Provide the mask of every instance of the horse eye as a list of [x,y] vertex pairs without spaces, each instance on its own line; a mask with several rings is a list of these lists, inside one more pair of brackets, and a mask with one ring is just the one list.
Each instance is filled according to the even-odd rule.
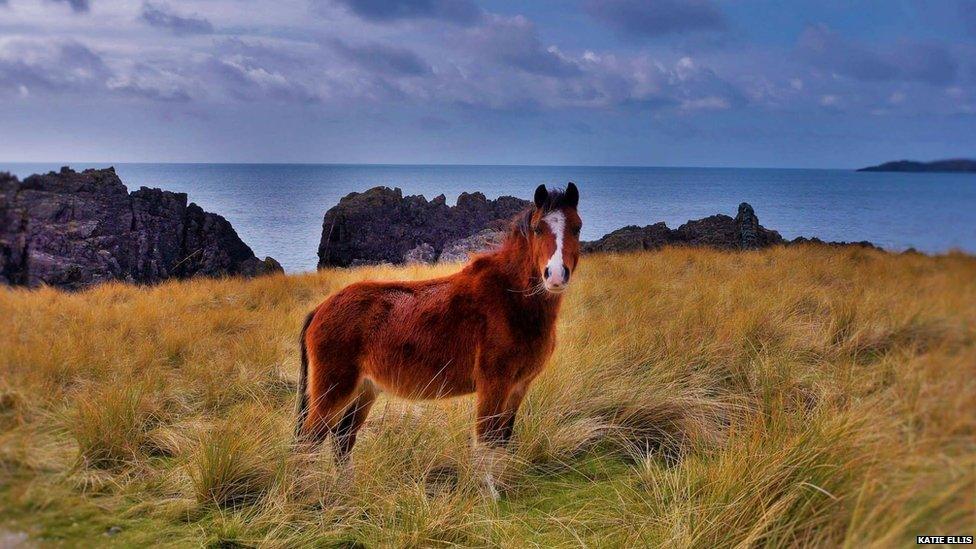
[[540,225],[536,225],[533,229],[534,233],[537,235],[541,235],[543,231]]
[[581,228],[577,227],[574,227],[572,231],[574,236],[578,237],[580,234]]

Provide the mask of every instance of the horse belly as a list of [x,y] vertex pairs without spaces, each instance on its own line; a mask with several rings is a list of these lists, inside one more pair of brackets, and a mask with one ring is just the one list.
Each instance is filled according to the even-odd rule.
[[475,358],[473,350],[434,348],[424,350],[388,348],[379,353],[372,353],[365,365],[365,375],[387,392],[407,399],[431,399],[444,398],[469,394],[475,391],[473,374]]

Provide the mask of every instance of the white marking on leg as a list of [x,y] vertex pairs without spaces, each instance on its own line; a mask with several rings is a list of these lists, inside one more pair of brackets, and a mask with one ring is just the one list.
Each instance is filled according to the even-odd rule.
[[492,473],[487,473],[485,476],[485,485],[489,496],[492,500],[496,501],[500,500],[500,494],[495,485],[494,479]]
[[562,253],[565,229],[565,216],[563,212],[557,210],[546,215],[543,219],[548,225],[555,236],[556,246],[555,251],[548,261],[547,265],[550,274],[549,279],[555,284],[565,284],[564,275]]
[[500,467],[504,466],[503,461],[506,454],[504,450],[494,448],[489,445],[475,441],[472,448],[473,456],[473,464],[476,471],[482,475],[481,489],[485,491],[488,497],[496,501],[500,499],[500,493],[496,487],[495,478],[495,474]]

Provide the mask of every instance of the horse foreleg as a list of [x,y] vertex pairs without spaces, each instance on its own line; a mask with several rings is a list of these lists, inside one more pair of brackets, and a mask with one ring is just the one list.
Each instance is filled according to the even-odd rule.
[[495,478],[507,454],[506,447],[511,436],[515,413],[508,407],[511,388],[504,384],[493,384],[478,388],[477,395],[476,438],[473,450],[473,464],[481,479],[483,487],[491,498],[497,500],[500,496],[495,484]]

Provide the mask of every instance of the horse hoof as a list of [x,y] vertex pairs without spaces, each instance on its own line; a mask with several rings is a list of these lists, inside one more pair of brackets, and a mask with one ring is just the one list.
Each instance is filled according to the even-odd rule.
[[494,480],[491,475],[486,475],[483,485],[485,495],[493,501],[499,501],[501,498],[501,496],[495,485]]

